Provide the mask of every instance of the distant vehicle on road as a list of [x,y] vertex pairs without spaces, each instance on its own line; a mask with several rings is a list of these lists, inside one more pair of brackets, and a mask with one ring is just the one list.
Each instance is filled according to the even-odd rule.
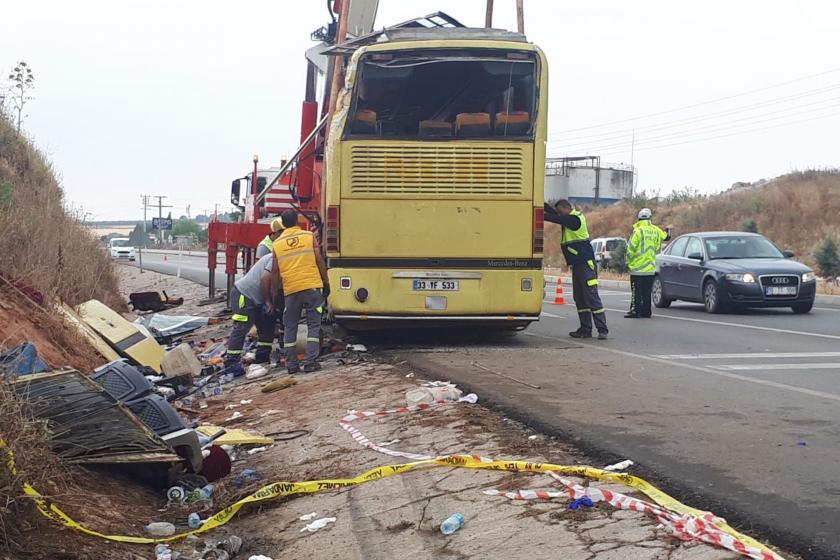
[[112,259],[127,259],[130,261],[135,261],[135,249],[129,238],[114,238],[109,241],[109,251]]
[[606,269],[610,268],[611,252],[615,250],[622,245],[626,246],[626,240],[621,237],[604,237],[592,239],[591,243],[595,256],[595,260],[599,267]]
[[736,232],[702,232],[684,235],[674,239],[656,259],[656,274],[653,286],[652,301],[657,308],[666,308],[675,300],[702,302],[709,313],[719,313],[742,307],[790,307],[796,313],[809,313],[814,303],[816,288],[816,278],[814,272],[806,266],[790,259],[794,253],[780,250],[770,240],[759,234]]

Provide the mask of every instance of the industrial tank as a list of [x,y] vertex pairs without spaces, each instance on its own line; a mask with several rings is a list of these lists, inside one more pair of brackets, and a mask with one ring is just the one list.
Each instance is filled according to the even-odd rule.
[[597,156],[549,158],[546,161],[544,199],[551,202],[564,198],[578,204],[611,204],[632,196],[635,170],[632,166],[621,164],[602,163]]

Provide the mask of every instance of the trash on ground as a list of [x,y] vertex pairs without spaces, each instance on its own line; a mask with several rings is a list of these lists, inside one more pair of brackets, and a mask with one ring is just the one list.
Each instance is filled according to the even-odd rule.
[[153,522],[144,527],[145,531],[152,536],[157,537],[166,537],[174,535],[176,531],[175,527],[172,523],[166,522]]
[[404,376],[407,378],[412,378],[416,375],[412,372],[409,373]]
[[380,443],[377,445],[384,447],[390,446],[400,442],[402,440],[398,439],[394,439],[389,441]]
[[188,526],[192,529],[196,529],[201,526],[203,522],[198,514],[194,512],[189,514],[188,519]]
[[129,294],[129,301],[134,311],[161,311],[182,305],[184,301],[183,298],[170,298],[163,290],[162,295],[157,292],[135,292]]
[[635,464],[632,460],[626,460],[604,467],[603,470],[608,471],[622,471],[626,469]]
[[241,399],[239,404],[243,405],[247,405],[252,403],[254,401],[251,399],[243,399],[242,401]]
[[224,420],[227,422],[229,421],[233,421],[239,419],[243,417],[242,413],[238,411],[235,411],[231,416]]
[[445,535],[449,535],[460,529],[465,524],[465,519],[463,515],[459,513],[454,513],[441,523],[440,528],[441,533]]
[[267,556],[261,555],[253,555],[248,558],[248,560],[273,560],[272,558]]
[[148,329],[157,340],[161,342],[167,342],[178,336],[187,334],[205,326],[209,324],[209,319],[206,317],[183,315],[170,315],[156,314],[151,316],[142,316],[137,318],[134,323],[143,326]]
[[254,448],[248,450],[247,453],[249,455],[253,455],[264,451],[268,448],[264,446],[260,447]]
[[365,345],[361,344],[349,344],[345,347],[347,351],[359,352],[363,353],[368,352],[368,350]]
[[[257,445],[268,445],[273,443],[272,438],[256,435],[245,430],[237,428],[226,428],[227,432],[215,441],[219,445],[246,445],[250,444]],[[197,428],[197,431],[205,435],[212,436],[224,428],[212,425],[202,425]]]
[[574,500],[568,506],[570,510],[576,510],[582,507],[593,507],[594,504],[591,498],[585,495],[584,497]]
[[262,480],[263,477],[256,471],[252,469],[245,469],[238,475],[234,476],[232,481],[235,487],[240,488],[245,484],[251,482]]
[[314,521],[305,526],[300,532],[315,532],[327,526],[327,525],[336,521],[336,517],[326,517]]
[[420,404],[430,404],[440,400],[451,401],[456,401],[463,395],[462,391],[453,385],[447,384],[440,385],[436,384],[429,384],[429,385],[413,389],[406,392],[406,400],[409,406],[414,406]]
[[154,369],[156,373],[161,373],[160,365],[166,353],[153,337],[147,336],[134,324],[130,322],[98,300],[93,299],[81,304],[78,308],[80,318],[118,350],[120,354],[131,359],[140,364]]
[[537,440],[539,437],[540,436],[536,434],[528,437],[529,440],[532,441]]
[[478,398],[477,394],[473,393],[470,393],[458,399],[458,402],[464,402],[472,404],[476,404],[478,402]]
[[247,369],[245,375],[246,379],[255,379],[263,377],[268,374],[268,369],[261,365],[257,364],[251,364]]
[[169,546],[161,543],[156,545],[155,550],[155,560],[173,560],[173,553]]
[[37,348],[32,344],[27,342],[23,342],[1,353],[0,354],[0,374],[4,373],[16,375],[24,375],[49,371],[49,367],[43,360],[39,358]]
[[287,388],[293,386],[297,384],[297,380],[291,377],[284,377],[279,379],[272,381],[268,383],[261,388],[261,392],[268,393]]
[[173,503],[182,503],[186,500],[187,492],[183,487],[179,486],[172,486],[167,491],[167,498],[168,502]]
[[166,353],[161,363],[161,368],[164,374],[168,377],[174,377],[184,375],[198,376],[201,372],[202,366],[195,354],[192,348],[189,344],[183,343]]
[[309,521],[314,518],[318,516],[317,512],[311,512],[311,513],[303,515],[299,517],[299,520],[304,521]]
[[199,359],[206,362],[212,358],[219,358],[225,353],[227,349],[227,345],[223,342],[217,342],[206,348],[199,356]]

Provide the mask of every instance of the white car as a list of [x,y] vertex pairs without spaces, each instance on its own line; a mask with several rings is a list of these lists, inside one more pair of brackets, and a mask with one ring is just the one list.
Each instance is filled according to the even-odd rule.
[[109,243],[109,251],[112,259],[127,259],[130,261],[135,261],[135,248],[131,243],[130,238],[112,238]]
[[595,259],[599,267],[606,268],[610,267],[611,252],[616,249],[619,245],[626,245],[626,239],[619,237],[606,237],[602,238],[594,238],[591,242],[595,256]]

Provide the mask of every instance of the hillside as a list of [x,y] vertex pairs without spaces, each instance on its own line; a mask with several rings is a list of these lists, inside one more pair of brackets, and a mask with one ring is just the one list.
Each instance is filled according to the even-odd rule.
[[[675,235],[696,231],[715,230],[742,230],[744,223],[753,219],[759,232],[771,239],[782,248],[794,251],[798,260],[813,265],[813,249],[818,242],[830,235],[840,243],[840,168],[834,170],[794,172],[754,186],[740,186],[716,195],[705,196],[677,194],[658,200],[641,196],[612,206],[586,209],[591,237],[614,236],[628,237],[638,209],[647,206],[654,210],[654,222],[662,226],[671,225]],[[563,264],[558,244],[559,231],[552,224],[547,224],[546,262],[552,266]]]
[[73,306],[94,297],[118,308],[124,306],[117,293],[117,281],[110,260],[98,242],[80,226],[78,217],[67,210],[62,189],[54,174],[50,164],[31,144],[26,138],[18,133],[7,119],[0,115],[0,275],[21,285],[33,288],[46,296],[48,300],[61,300]]

